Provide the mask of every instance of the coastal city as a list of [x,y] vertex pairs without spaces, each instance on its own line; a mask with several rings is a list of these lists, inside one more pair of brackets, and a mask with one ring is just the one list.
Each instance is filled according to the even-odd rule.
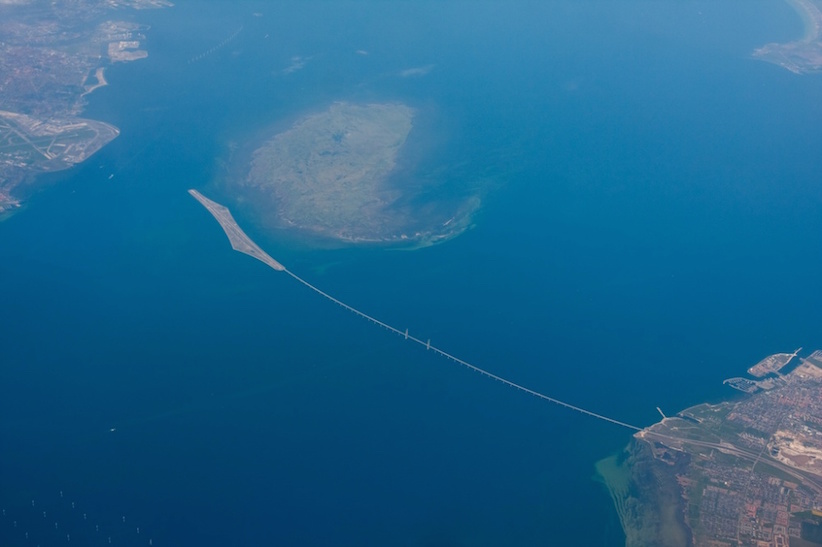
[[[46,10],[26,9],[21,16],[0,18],[0,94],[3,106],[0,112],[0,215],[18,209],[24,193],[24,184],[40,173],[62,170],[81,162],[118,135],[117,129],[104,123],[78,118],[86,104],[86,97],[95,90],[106,85],[105,70],[110,64],[144,59],[149,53],[140,46],[148,29],[133,22],[109,19],[117,10],[162,8],[172,6],[167,0],[110,0],[106,2],[84,0],[77,2],[55,2]],[[5,5],[4,10],[25,9]]]
[[741,390],[749,393],[743,399],[714,405],[702,404],[686,410],[638,433],[636,438],[647,443],[653,454],[655,463],[673,473],[681,490],[683,522],[692,534],[694,544],[715,547],[746,545],[761,547],[811,546],[822,544],[822,380],[822,351],[816,351],[802,359],[794,354],[778,354],[768,357],[749,369],[750,375],[761,377]]

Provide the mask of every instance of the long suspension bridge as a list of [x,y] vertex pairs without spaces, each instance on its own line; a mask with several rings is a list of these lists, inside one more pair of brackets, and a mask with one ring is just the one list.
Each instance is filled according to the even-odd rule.
[[431,344],[430,339],[425,341],[410,334],[408,330],[401,330],[375,318],[333,297],[292,272],[270,256],[245,234],[226,207],[205,197],[195,189],[187,191],[204,206],[216,219],[226,234],[234,250],[256,258],[275,270],[284,272],[297,281],[325,298],[364,319],[402,337],[406,340],[416,343],[435,353],[484,376],[543,400],[603,421],[635,431],[643,431],[640,427],[597,413],[536,391],[485,370],[455,356]]

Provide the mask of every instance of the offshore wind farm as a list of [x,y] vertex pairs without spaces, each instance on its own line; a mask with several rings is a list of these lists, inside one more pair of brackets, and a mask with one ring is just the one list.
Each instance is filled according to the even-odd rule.
[[642,428],[581,407],[547,395],[512,381],[465,361],[431,344],[431,339],[424,340],[410,334],[408,329],[402,330],[390,325],[343,302],[327,293],[290,271],[260,248],[240,227],[227,207],[207,198],[194,188],[187,191],[212,214],[227,235],[233,249],[257,259],[277,271],[283,271],[300,283],[334,303],[370,322],[421,346],[435,353],[486,377],[538,398],[597,419],[638,432],[644,430]]

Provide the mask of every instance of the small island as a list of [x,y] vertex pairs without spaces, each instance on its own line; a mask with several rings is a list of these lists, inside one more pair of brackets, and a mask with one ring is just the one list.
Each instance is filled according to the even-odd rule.
[[214,201],[207,198],[195,189],[188,189],[189,194],[204,206],[220,225],[228,238],[233,249],[244,254],[254,257],[267,265],[277,271],[285,271],[285,267],[265,252],[242,230],[233,217],[228,208]]
[[776,354],[761,361],[750,370],[768,377],[753,383],[757,386],[740,400],[713,405],[702,404],[685,410],[637,433],[624,452],[597,463],[598,474],[612,496],[629,546],[655,545],[728,547],[742,545],[786,547],[792,545],[811,547],[822,544],[822,460],[822,351],[815,351],[788,373],[781,372],[797,354]]
[[322,241],[326,244],[399,244],[405,246],[424,246],[453,237],[467,228],[471,214],[480,204],[477,196],[448,198],[446,192],[431,193],[431,182],[416,177],[412,168],[399,169],[405,144],[414,127],[415,109],[400,103],[355,104],[337,101],[324,111],[309,115],[262,143],[253,153],[247,174],[234,182],[232,190],[238,200],[254,208],[254,216],[267,228],[301,234]]

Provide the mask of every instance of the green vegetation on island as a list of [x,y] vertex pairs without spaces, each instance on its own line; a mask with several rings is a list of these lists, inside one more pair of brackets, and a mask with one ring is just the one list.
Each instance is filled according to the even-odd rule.
[[329,244],[344,243],[398,244],[413,247],[429,245],[455,236],[468,227],[471,215],[479,206],[479,198],[474,195],[452,198],[436,193],[407,171],[399,172],[398,166],[406,142],[414,127],[415,110],[397,102],[361,105],[339,102],[322,112],[307,116],[287,130],[272,137],[256,149],[246,176],[235,182],[238,199],[250,204],[256,217],[268,228],[293,230]]

